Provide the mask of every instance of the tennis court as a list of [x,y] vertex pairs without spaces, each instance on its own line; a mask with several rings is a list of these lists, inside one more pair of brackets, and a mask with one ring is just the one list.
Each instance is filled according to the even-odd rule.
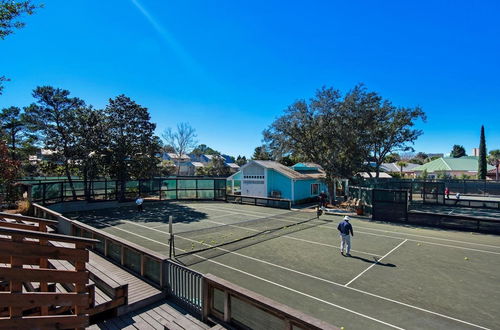
[[[355,218],[351,220],[354,230],[352,257],[343,257],[338,250],[339,240],[336,228],[342,217],[324,214],[318,221],[313,213],[287,211],[262,207],[215,202],[157,202],[145,204],[145,212],[139,214],[133,206],[82,212],[67,215],[119,237],[168,256],[168,216],[173,214],[176,249],[179,261],[200,272],[213,274],[345,329],[424,328],[428,329],[447,328],[459,329],[488,328],[500,328],[498,313],[500,306],[500,236],[381,223]],[[268,218],[257,223],[281,223],[286,229],[266,228],[259,225],[255,227],[247,220]],[[225,237],[236,235],[227,240],[237,239],[242,231],[253,238],[240,240],[236,243],[225,244]],[[194,229],[204,229],[196,239]],[[220,247],[203,251],[206,245]],[[208,228],[227,225],[214,230]],[[195,255],[185,253],[196,251]]]

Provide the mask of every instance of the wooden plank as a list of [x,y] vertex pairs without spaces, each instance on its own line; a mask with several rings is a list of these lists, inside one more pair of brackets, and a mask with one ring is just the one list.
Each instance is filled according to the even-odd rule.
[[[39,263],[39,258],[27,256],[19,256],[15,257],[22,261],[23,265],[38,265]],[[10,265],[10,255],[0,255],[0,263],[5,263]],[[2,253],[1,249],[0,252],[1,253]]]
[[73,236],[58,234],[52,234],[39,232],[20,229],[16,229],[4,228],[0,227],[0,234],[7,235],[18,235],[29,238],[42,239],[55,240],[64,242],[77,243],[82,243],[88,246],[91,246],[99,242],[98,240],[91,239]]
[[86,262],[89,260],[88,251],[71,248],[67,248],[50,246],[43,246],[31,244],[27,244],[18,242],[0,241],[0,256],[9,255],[23,258],[27,256],[38,258],[60,259],[65,260]]
[[70,306],[73,304],[88,304],[88,294],[65,293],[67,294],[45,292],[35,293],[22,293],[0,292],[0,306],[24,307],[24,309],[33,307],[54,305],[63,306]]
[[63,283],[87,283],[88,279],[88,273],[86,272],[65,271],[61,270],[39,269],[18,269],[1,267],[0,270],[0,281],[4,280],[13,281],[20,281],[24,282],[31,281],[36,282],[47,281]]
[[5,221],[0,221],[0,227],[11,228],[19,229],[30,230],[39,231],[39,227],[34,225],[28,224],[20,223]]
[[28,221],[38,223],[44,223],[48,225],[57,225],[59,221],[54,220],[50,220],[41,218],[26,216],[15,214],[11,214],[3,212],[0,212],[0,218],[7,219],[17,220]]
[[[11,257],[10,265],[11,263],[11,268],[0,268],[0,273],[6,270],[15,272],[22,271],[26,271],[22,269],[23,266],[22,261],[14,257]],[[10,280],[10,291],[17,293],[22,293],[23,286],[21,281],[17,280],[3,279],[0,278],[0,280]],[[22,310],[21,308],[9,306],[9,316],[15,318],[22,317]],[[20,236],[13,235],[11,239],[15,242],[22,242],[22,237]]]
[[51,316],[45,316],[23,317],[14,319],[6,318],[0,318],[0,329],[61,329],[85,327],[89,325],[89,320],[88,315],[69,316],[67,315],[55,315]]

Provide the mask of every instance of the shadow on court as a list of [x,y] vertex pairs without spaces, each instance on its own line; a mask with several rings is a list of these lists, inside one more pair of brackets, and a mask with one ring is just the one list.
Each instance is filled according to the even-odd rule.
[[374,264],[381,266],[390,267],[397,267],[396,265],[389,263],[383,263],[379,261],[374,257],[373,259],[367,259],[362,257],[351,255],[350,258],[352,259],[356,259],[367,263]]
[[207,213],[196,210],[186,205],[180,205],[175,203],[163,202],[144,203],[142,212],[137,211],[136,205],[129,205],[110,208],[68,213],[65,216],[91,225],[99,229],[110,226],[114,226],[120,224],[124,220],[143,223],[163,223],[168,224],[169,216],[173,216],[175,223],[194,223],[210,217]]

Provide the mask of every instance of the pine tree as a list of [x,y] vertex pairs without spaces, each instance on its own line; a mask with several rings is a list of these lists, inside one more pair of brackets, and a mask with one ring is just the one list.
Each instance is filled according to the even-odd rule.
[[479,150],[478,171],[477,175],[478,179],[485,180],[486,179],[487,171],[486,147],[486,146],[484,130],[484,126],[482,126],[481,129],[480,141]]

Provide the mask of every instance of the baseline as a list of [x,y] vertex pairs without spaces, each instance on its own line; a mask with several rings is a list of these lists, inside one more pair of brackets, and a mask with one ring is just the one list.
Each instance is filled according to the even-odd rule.
[[406,239],[391,250],[381,258],[375,261],[377,262],[373,264],[369,266],[369,267],[359,274],[346,284],[345,285],[346,287],[353,282],[362,275],[374,266],[380,262],[378,261],[380,261],[386,257],[406,242],[409,241]]

